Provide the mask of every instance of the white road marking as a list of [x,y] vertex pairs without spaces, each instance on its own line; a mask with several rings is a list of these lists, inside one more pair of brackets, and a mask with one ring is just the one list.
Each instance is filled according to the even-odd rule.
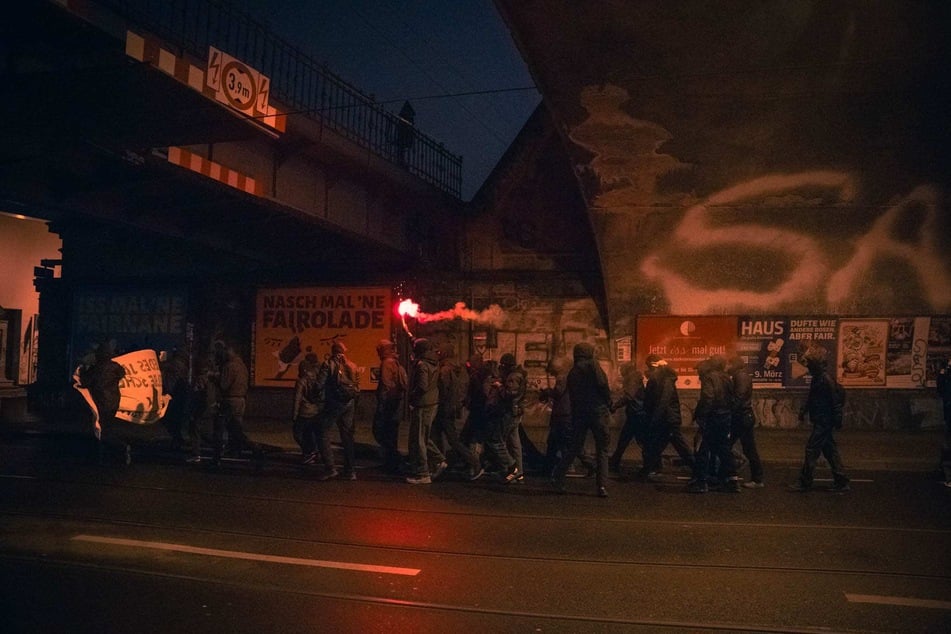
[[305,566],[330,568],[397,575],[414,576],[420,573],[421,569],[395,567],[332,561],[268,555],[238,551],[234,551],[196,547],[186,545],[128,539],[103,537],[91,535],[75,535],[72,540],[104,544],[161,550],[228,558]]
[[902,597],[892,596],[874,595],[852,594],[846,593],[845,596],[848,601],[855,603],[869,603],[887,605],[927,608],[947,610],[951,610],[951,601],[947,601]]
[[[865,483],[870,483],[875,481],[871,479],[850,478],[850,483],[856,483],[860,482]],[[832,482],[835,481],[831,478],[817,478],[813,481],[818,482]]]

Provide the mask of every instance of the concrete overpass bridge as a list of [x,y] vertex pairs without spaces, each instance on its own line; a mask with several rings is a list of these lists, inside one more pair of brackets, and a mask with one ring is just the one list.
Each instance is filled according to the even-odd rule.
[[[499,353],[514,350],[537,383],[543,382],[545,361],[581,340],[596,341],[602,361],[611,368],[647,353],[637,349],[637,320],[644,316],[862,316],[946,324],[951,307],[951,254],[948,250],[951,106],[946,32],[951,10],[946,2],[719,2],[495,0],[545,99],[483,188],[465,209],[458,201],[460,161],[367,98],[278,45],[250,21],[229,32],[217,3],[62,0],[19,4],[4,25],[3,142],[0,146],[0,190],[6,207],[41,210],[64,237],[63,276],[71,282],[208,279],[203,310],[254,303],[241,289],[261,283],[360,283],[411,278],[434,311],[462,299],[479,308],[498,303],[505,312],[492,337]],[[925,393],[906,389],[897,407],[876,396],[868,420],[907,418]],[[208,78],[217,60],[238,78],[270,79],[268,98]],[[47,287],[50,348],[67,341],[64,301]],[[789,399],[781,389],[764,401],[763,418],[788,422]],[[247,309],[233,317],[232,331],[247,338]]]
[[257,269],[301,267],[350,270],[355,266],[405,268],[418,257],[420,245],[411,229],[457,214],[462,162],[435,140],[346,83],[248,17],[218,2],[59,1],[14,3],[4,10],[3,43],[4,58],[2,172],[3,205],[10,211],[40,211],[62,228],[95,220],[180,239],[244,260]]

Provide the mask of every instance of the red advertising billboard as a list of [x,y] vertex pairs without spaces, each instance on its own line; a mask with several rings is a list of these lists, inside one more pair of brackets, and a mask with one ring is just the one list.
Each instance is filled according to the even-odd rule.
[[637,320],[636,345],[636,366],[643,369],[647,355],[656,354],[665,359],[678,375],[677,388],[699,389],[696,366],[700,361],[714,354],[721,354],[728,357],[734,353],[737,335],[737,316],[639,316]]

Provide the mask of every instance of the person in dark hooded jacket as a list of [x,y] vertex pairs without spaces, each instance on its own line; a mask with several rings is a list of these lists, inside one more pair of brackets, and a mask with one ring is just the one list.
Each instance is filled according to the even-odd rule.
[[702,442],[701,449],[695,458],[695,466],[692,480],[688,485],[688,491],[694,493],[705,493],[708,489],[708,482],[715,472],[729,492],[739,492],[739,488],[730,440],[731,418],[734,401],[732,382],[726,371],[726,359],[719,355],[715,355],[698,363],[697,369],[701,384],[700,396],[695,411],[694,416],[702,432]]
[[751,479],[743,483],[743,488],[762,488],[764,472],[755,439],[755,417],[752,404],[753,382],[743,357],[736,355],[729,360],[728,371],[732,379],[734,394],[734,404],[731,423],[731,441],[735,445],[738,441],[749,464]]
[[800,412],[800,421],[804,420],[807,412],[813,427],[806,444],[804,461],[797,481],[789,486],[791,490],[799,492],[810,491],[813,485],[814,473],[820,454],[825,457],[832,471],[833,483],[831,490],[838,492],[848,492],[850,480],[845,473],[843,463],[833,432],[841,426],[841,404],[837,397],[838,385],[827,369],[826,350],[820,346],[810,346],[804,354],[802,360],[811,376],[808,396],[805,404]]
[[122,439],[123,423],[117,422],[116,417],[120,402],[120,384],[126,376],[125,369],[113,359],[115,352],[115,342],[111,340],[101,342],[95,351],[93,362],[80,368],[78,374],[81,386],[87,389],[95,406],[94,417],[95,436],[98,441],[98,459],[101,465],[108,460],[110,454],[118,456],[120,462],[127,465],[131,463],[131,446]]
[[398,473],[402,461],[402,456],[399,450],[399,429],[402,418],[408,384],[408,375],[400,363],[396,344],[384,338],[378,344],[376,350],[380,360],[378,384],[376,394],[376,406],[372,426],[372,433],[380,449],[383,469],[389,473]]
[[676,386],[677,374],[660,355],[652,354],[646,358],[648,380],[645,388],[644,407],[647,418],[648,439],[644,455],[644,464],[640,473],[644,478],[653,479],[661,468],[663,452],[669,444],[673,446],[687,467],[694,469],[694,456],[680,429],[682,422],[679,397]]
[[634,363],[627,363],[621,368],[622,382],[622,394],[612,405],[612,411],[623,408],[625,413],[625,421],[621,429],[615,450],[609,462],[611,472],[620,472],[621,459],[632,440],[640,447],[642,454],[642,464],[646,437],[646,414],[643,407],[645,388],[644,376]]
[[[335,341],[331,347],[331,355],[320,367],[317,374],[316,385],[317,389],[323,392],[324,404],[320,415],[318,440],[320,456],[324,464],[324,472],[319,478],[323,480],[335,478],[339,475],[345,480],[356,480],[354,427],[355,395],[360,383],[359,368],[346,356],[347,346],[341,341]],[[329,437],[332,426],[337,427],[343,452],[343,473],[338,472],[334,463],[334,457]]]
[[438,373],[439,401],[431,432],[434,442],[444,453],[450,449],[456,459],[463,462],[468,469],[468,479],[473,480],[478,479],[483,473],[479,455],[462,441],[460,435],[460,423],[464,418],[469,377],[465,366],[457,362],[454,346],[447,343],[437,352],[440,360]]
[[438,477],[448,466],[445,457],[436,445],[431,434],[433,421],[439,404],[438,363],[437,351],[427,339],[419,338],[414,341],[413,350],[415,361],[409,376],[408,402],[410,407],[409,450],[409,466],[412,474],[405,479],[409,484],[431,484],[433,473]]
[[594,438],[596,449],[596,480],[597,492],[600,497],[607,497],[608,460],[610,437],[609,427],[610,421],[611,394],[606,375],[595,357],[594,347],[590,344],[583,342],[575,345],[573,350],[574,364],[567,376],[567,384],[571,407],[571,416],[573,436],[568,450],[562,457],[553,475],[553,483],[559,492],[566,493],[565,476],[572,461],[583,453],[587,432],[591,431]]

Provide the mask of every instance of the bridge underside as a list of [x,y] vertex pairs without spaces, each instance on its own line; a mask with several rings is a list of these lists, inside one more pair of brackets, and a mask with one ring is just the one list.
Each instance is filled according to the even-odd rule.
[[948,207],[945,199],[951,179],[951,98],[947,25],[951,23],[951,4],[944,2],[732,2],[631,0],[626,2],[580,3],[569,0],[496,0],[563,134],[598,246],[612,333],[629,332],[636,313],[702,314],[748,312],[931,313],[951,310],[951,256],[947,247]]
[[[79,230],[80,226],[128,227],[130,236],[153,234],[220,255],[219,260],[232,262],[234,273],[305,270],[356,275],[361,271],[401,271],[413,266],[413,253],[379,244],[268,197],[256,196],[170,163],[168,147],[204,146],[212,160],[216,144],[264,143],[273,146],[275,155],[299,153],[311,144],[290,134],[281,139],[151,67],[126,56],[119,42],[50,3],[20,3],[19,14],[3,27],[4,81],[0,87],[0,120],[4,121],[0,155],[0,206],[6,211],[50,218],[54,229]],[[358,174],[362,182],[371,182],[379,175],[368,174],[365,166],[326,150],[336,175]]]

